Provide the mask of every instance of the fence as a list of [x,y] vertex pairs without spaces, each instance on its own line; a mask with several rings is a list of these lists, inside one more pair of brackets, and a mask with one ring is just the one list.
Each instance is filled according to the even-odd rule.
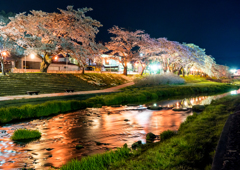
[[[27,70],[23,69],[11,69],[11,72],[14,73],[40,73],[40,70],[38,69],[25,69]],[[78,71],[68,71],[52,70],[47,70],[47,73],[65,73],[74,74],[78,74],[82,73],[82,70]],[[103,72],[99,71],[93,71],[85,70],[85,73],[111,73],[118,74],[122,74],[122,72],[116,72],[102,71]]]

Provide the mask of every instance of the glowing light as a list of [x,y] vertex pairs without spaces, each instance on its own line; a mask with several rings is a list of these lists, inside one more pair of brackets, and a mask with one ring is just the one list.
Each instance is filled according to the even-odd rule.
[[191,100],[190,103],[193,104],[194,102],[194,100]]
[[233,95],[237,94],[237,90],[235,90],[233,91],[229,92]]
[[3,51],[2,54],[3,56],[7,56],[7,52]]
[[56,60],[59,58],[56,56],[53,58]]
[[152,105],[155,107],[158,105],[155,103]]
[[235,69],[231,69],[230,72],[234,73],[238,70]]
[[176,106],[177,104],[177,108],[179,108],[179,103],[177,101]]
[[141,58],[143,55],[141,52],[140,54]]
[[157,65],[151,65],[151,69],[155,71],[159,68],[158,67]]
[[30,55],[31,59],[34,59],[36,57],[34,56],[36,55],[32,54]]

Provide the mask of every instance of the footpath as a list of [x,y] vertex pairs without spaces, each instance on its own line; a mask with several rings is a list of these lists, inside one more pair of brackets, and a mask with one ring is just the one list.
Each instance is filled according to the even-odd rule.
[[234,113],[229,116],[227,121],[224,127],[219,141],[218,144],[212,166],[212,170],[239,170],[240,168],[240,106],[239,104],[236,108]]
[[24,99],[41,98],[49,97],[66,96],[71,96],[85,94],[91,94],[106,93],[117,92],[121,90],[119,89],[129,86],[134,85],[134,82],[129,82],[131,83],[128,83],[113,87],[101,90],[84,91],[73,92],[67,93],[68,92],[60,93],[53,93],[47,94],[31,95],[22,95],[10,96],[6,96],[0,97],[0,101],[15,100],[20,99]]

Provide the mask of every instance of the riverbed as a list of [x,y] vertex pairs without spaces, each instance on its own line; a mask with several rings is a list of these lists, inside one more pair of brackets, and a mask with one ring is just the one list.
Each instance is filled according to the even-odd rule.
[[[18,123],[10,124],[6,124],[0,127],[0,169],[7,169],[28,168],[39,169],[44,169],[52,167],[60,167],[72,159],[76,158],[81,160],[81,157],[103,152],[120,147],[126,143],[130,147],[132,143],[141,140],[144,144],[145,142],[146,133],[151,132],[157,135],[166,130],[172,130],[177,131],[181,123],[185,121],[188,116],[193,114],[190,108],[186,111],[174,111],[170,108],[175,107],[191,108],[194,105],[200,104],[201,105],[210,104],[212,100],[218,99],[228,95],[232,95],[240,93],[240,90],[218,95],[210,96],[198,96],[172,100],[165,100],[157,102],[144,104],[142,103],[143,107],[150,105],[157,105],[165,108],[161,110],[147,110],[149,109],[137,110],[138,106],[130,106],[110,107],[104,106],[101,108],[88,108],[84,110],[63,114],[60,114],[56,116],[30,120]],[[42,133],[42,137],[40,139],[29,142],[13,142],[10,138],[14,131],[14,130],[23,128],[30,129],[37,129]],[[76,145],[81,145],[85,148],[80,149],[76,149]]]

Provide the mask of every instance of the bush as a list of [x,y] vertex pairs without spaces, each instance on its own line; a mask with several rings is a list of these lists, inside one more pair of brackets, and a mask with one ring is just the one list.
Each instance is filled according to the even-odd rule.
[[170,138],[175,135],[176,135],[176,132],[169,130],[163,132],[160,134],[160,138],[162,142],[163,141]]
[[166,73],[159,75],[150,75],[143,78],[138,78],[134,79],[134,82],[137,87],[151,86],[164,85],[182,84],[186,83],[184,82],[186,81],[182,78],[174,74],[169,72],[170,73]]
[[11,137],[12,140],[16,141],[21,140],[32,139],[39,138],[41,137],[41,133],[37,130],[31,130],[23,129],[19,129],[15,131],[14,132],[14,133]]
[[147,132],[146,139],[147,143],[150,143],[154,141],[156,137],[156,135],[151,132],[149,132],[148,134]]

